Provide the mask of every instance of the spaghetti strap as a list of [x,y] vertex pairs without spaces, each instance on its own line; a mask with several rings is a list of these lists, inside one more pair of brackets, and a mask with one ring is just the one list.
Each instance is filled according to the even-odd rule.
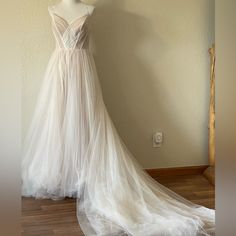
[[89,16],[90,14],[89,7],[86,5],[87,13]]
[[52,16],[53,12],[54,6],[48,6],[48,11],[51,16]]

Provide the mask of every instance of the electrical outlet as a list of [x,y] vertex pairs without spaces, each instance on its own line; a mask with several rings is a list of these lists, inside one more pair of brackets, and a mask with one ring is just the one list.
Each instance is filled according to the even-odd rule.
[[163,142],[163,133],[161,132],[155,132],[153,135],[153,147],[157,148],[155,147],[161,147]]

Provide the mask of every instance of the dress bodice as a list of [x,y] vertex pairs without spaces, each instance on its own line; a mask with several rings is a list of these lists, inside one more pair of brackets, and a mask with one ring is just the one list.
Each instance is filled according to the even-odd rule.
[[49,12],[52,18],[52,29],[56,42],[56,48],[58,49],[65,50],[84,49],[88,49],[89,45],[89,36],[88,23],[90,15],[89,13],[85,14],[84,16],[78,17],[72,21],[70,22],[69,22],[62,17],[55,13],[53,7],[48,7]]

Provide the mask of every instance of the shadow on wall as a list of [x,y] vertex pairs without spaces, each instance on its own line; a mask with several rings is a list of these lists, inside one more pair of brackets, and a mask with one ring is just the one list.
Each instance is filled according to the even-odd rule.
[[[164,54],[168,49],[165,43],[152,27],[152,22],[145,18],[123,10],[125,0],[98,0],[94,17],[94,24],[92,27],[92,36],[95,47],[95,58],[104,98],[105,103],[117,129],[120,135],[137,160],[146,168],[151,168],[167,166],[175,166],[171,161],[179,156],[190,153],[197,156],[199,155],[193,140],[181,127],[182,124],[177,123],[173,115],[170,111],[170,102],[168,102],[168,93],[162,81],[164,79],[151,72],[154,71],[142,55],[143,50],[154,50],[157,58]],[[152,149],[152,135],[153,131],[161,129],[168,137],[168,142],[164,143],[162,149]],[[145,48],[143,42],[147,43],[151,40],[150,45],[157,43],[153,49]],[[180,158],[179,164],[181,167],[181,161],[192,165],[196,164]],[[207,139],[207,128],[205,135]],[[202,143],[207,142],[203,139]],[[183,139],[185,144],[183,146]]]

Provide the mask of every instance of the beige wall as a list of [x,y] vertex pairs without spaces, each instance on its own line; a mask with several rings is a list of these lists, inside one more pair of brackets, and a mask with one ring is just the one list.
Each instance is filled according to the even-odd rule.
[[[207,122],[209,79],[209,59],[207,51],[214,39],[213,0],[180,0],[176,1],[168,0],[100,0],[96,2],[97,8],[94,16],[93,31],[94,53],[105,102],[119,133],[131,151],[140,163],[146,168],[176,166],[199,165],[207,163]],[[56,1],[36,0],[23,0],[23,13],[22,28],[25,32],[25,37],[22,44],[23,108],[23,134],[25,135],[32,114],[42,77],[50,55],[54,47],[54,43],[50,29],[50,19],[47,12],[47,5],[54,4]],[[156,150],[152,146],[152,133],[157,130],[164,131],[164,145]]]
[[217,56],[216,65],[216,137],[216,206],[217,210],[216,225],[216,235],[221,235],[228,236],[235,235],[236,231],[235,217],[236,207],[235,203],[236,195],[236,190],[235,186],[236,178],[236,116],[236,108],[235,104],[236,98],[236,94],[235,90],[236,86],[235,65],[236,43],[236,27],[235,29],[236,16],[235,12],[236,6],[236,1],[232,0],[224,0],[226,1],[216,0],[216,49]]

